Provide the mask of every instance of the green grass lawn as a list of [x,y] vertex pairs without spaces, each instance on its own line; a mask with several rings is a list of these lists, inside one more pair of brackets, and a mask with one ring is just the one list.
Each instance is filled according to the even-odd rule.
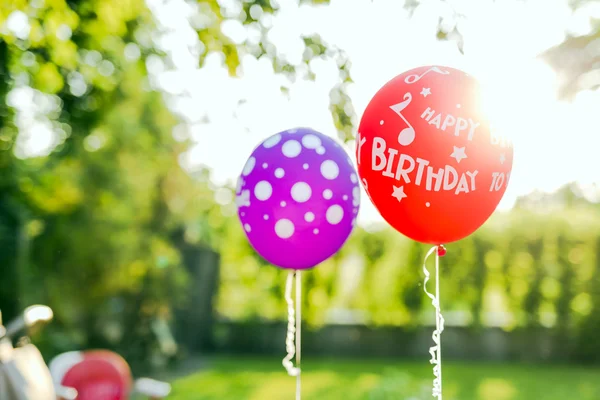
[[[572,366],[545,366],[514,364],[454,363],[444,363],[444,400],[600,400],[600,368],[588,368]],[[432,370],[426,359],[422,362],[399,362],[368,360],[317,360],[308,358],[303,362],[302,387],[303,399],[334,400],[382,400],[386,399],[413,400],[431,399],[431,388]],[[279,360],[274,357],[269,359],[243,358],[222,358],[211,362],[209,369],[173,381],[173,393],[169,400],[294,400],[295,379],[287,376]]]

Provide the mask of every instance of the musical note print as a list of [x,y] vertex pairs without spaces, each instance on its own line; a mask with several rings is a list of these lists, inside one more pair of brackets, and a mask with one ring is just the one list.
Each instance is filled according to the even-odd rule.
[[408,126],[401,131],[398,136],[398,143],[403,146],[408,146],[414,141],[415,137],[415,130],[405,117],[401,113],[410,103],[412,101],[412,97],[411,93],[406,92],[404,96],[404,101],[390,106],[393,111],[401,117]]
[[405,78],[405,83],[410,84],[412,84],[418,81],[428,73],[433,72],[444,75],[447,75],[451,72],[442,70],[441,69],[437,67],[433,67],[431,68],[420,75],[414,74],[410,75]]

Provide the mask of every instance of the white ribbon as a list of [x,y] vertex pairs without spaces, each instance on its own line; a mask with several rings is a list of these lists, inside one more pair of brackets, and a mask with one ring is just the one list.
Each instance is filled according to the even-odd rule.
[[[435,246],[429,250],[424,259],[423,270],[425,275],[424,284],[424,290],[427,296],[432,300],[432,304],[435,308],[436,314],[436,328],[431,336],[435,344],[435,345],[428,350],[432,357],[430,363],[434,365],[433,370],[434,377],[433,384],[432,395],[439,400],[442,400],[442,371],[441,348],[441,335],[444,329],[444,323],[445,321],[441,313],[440,304],[439,273],[439,261],[438,246]],[[431,294],[427,289],[427,283],[430,279],[430,275],[426,265],[427,260],[434,251],[436,253],[435,264],[436,288],[435,295]]]
[[[301,348],[300,341],[301,300],[301,278],[300,271],[290,271],[288,275],[286,283],[285,298],[288,308],[288,322],[286,340],[285,342],[287,355],[282,361],[282,364],[286,370],[289,376],[296,377],[296,400],[301,400],[301,371],[299,367],[300,361],[300,352]],[[292,289],[294,282],[294,275],[296,278],[296,311],[294,308],[294,301],[292,297]],[[296,356],[296,367],[291,361]]]

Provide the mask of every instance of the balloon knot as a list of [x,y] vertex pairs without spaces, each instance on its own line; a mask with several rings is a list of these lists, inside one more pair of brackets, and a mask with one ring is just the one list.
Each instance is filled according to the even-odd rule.
[[440,258],[441,257],[445,256],[447,251],[444,245],[438,245],[437,248],[437,254]]

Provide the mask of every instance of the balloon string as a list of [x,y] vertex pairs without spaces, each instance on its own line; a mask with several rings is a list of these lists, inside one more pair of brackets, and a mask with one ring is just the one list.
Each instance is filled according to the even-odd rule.
[[[294,283],[295,271],[290,271],[287,278],[285,293],[285,298],[288,309],[288,320],[286,340],[285,342],[287,355],[283,360],[282,363],[289,375],[298,377],[297,382],[297,390],[298,392],[299,382],[300,369],[294,366],[292,360],[296,354],[296,322],[294,305],[294,301],[292,297],[292,290]],[[297,284],[296,289],[298,298],[299,289]],[[299,399],[297,392],[297,399]]]
[[[431,336],[435,344],[435,345],[428,350],[432,357],[430,363],[434,365],[433,370],[434,377],[433,384],[432,395],[439,400],[442,400],[442,370],[441,347],[441,335],[444,329],[444,323],[445,321],[441,313],[440,304],[439,271],[439,257],[438,246],[435,246],[429,250],[425,257],[423,265],[423,270],[425,275],[424,284],[424,290],[426,294],[431,300],[436,312],[436,328]],[[431,294],[427,289],[427,283],[430,279],[430,275],[426,265],[427,260],[434,251],[436,253],[435,264],[436,287],[435,291],[435,295]]]
[[300,368],[301,360],[301,309],[302,303],[301,298],[302,292],[301,288],[302,282],[301,272],[296,270],[296,285],[295,289],[296,293],[296,366],[298,372],[296,376],[296,400],[301,400],[301,372]]

